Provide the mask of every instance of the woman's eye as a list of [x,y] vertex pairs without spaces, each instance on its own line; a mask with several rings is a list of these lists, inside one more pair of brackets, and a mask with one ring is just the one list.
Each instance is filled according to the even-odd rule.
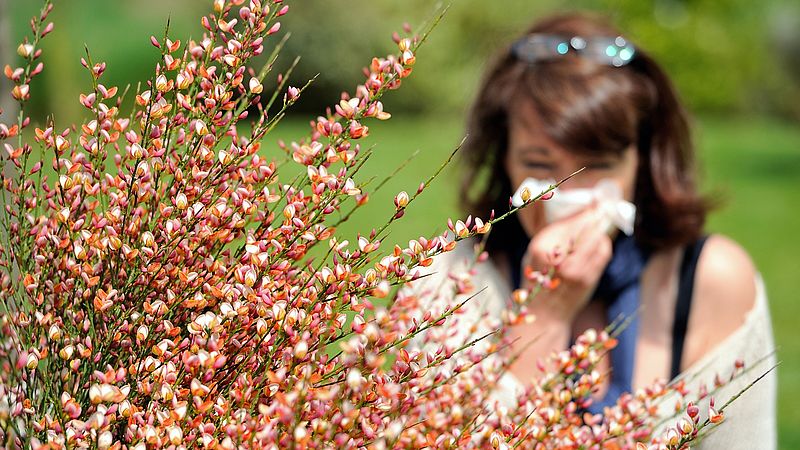
[[523,164],[526,168],[531,169],[546,170],[550,170],[553,168],[552,164],[544,162],[534,161],[524,161]]
[[593,170],[608,170],[612,168],[613,168],[613,163],[609,161],[601,161],[599,162],[594,162],[588,163],[584,166],[588,169]]

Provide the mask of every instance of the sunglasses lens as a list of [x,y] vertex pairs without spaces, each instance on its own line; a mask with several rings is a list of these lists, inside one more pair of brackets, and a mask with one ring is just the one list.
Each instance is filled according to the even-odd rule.
[[593,60],[598,63],[619,67],[628,63],[632,60],[635,53],[634,47],[620,36],[614,37],[598,37],[586,39],[577,36],[567,39],[557,35],[541,35],[535,34],[526,37],[514,43],[512,47],[513,54],[521,60],[531,63],[554,58],[568,54],[572,48],[579,56]]
[[576,36],[572,38],[571,37],[570,44],[574,49],[578,50],[582,50],[586,48],[586,42],[583,38]]

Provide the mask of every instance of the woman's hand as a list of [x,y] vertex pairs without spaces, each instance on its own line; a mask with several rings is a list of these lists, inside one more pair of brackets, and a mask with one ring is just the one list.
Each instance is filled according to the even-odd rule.
[[[612,242],[604,222],[600,218],[595,208],[591,207],[567,218],[552,223],[537,232],[529,244],[522,264],[545,274],[554,269],[553,276],[561,282],[552,290],[542,289],[529,302],[527,311],[535,317],[535,321],[516,324],[509,329],[510,337],[517,342],[512,350],[521,352],[508,370],[519,379],[525,381],[536,374],[537,361],[555,351],[563,350],[571,337],[573,324],[579,312],[587,306],[589,298],[612,255]],[[531,281],[523,280],[523,287],[532,288]]]
[[553,271],[553,277],[559,280],[558,285],[551,290],[542,290],[530,301],[529,310],[539,317],[571,324],[577,315],[586,305],[612,255],[612,242],[605,226],[595,207],[590,207],[574,215],[546,226],[538,232],[529,243],[526,254],[523,258],[523,267],[528,266],[544,274]]

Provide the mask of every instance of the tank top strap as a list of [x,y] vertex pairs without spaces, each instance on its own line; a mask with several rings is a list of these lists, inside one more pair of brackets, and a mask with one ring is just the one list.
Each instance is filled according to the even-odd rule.
[[679,271],[679,281],[672,332],[672,342],[671,379],[679,376],[683,354],[694,288],[695,274],[700,254],[709,236],[705,235],[685,248]]

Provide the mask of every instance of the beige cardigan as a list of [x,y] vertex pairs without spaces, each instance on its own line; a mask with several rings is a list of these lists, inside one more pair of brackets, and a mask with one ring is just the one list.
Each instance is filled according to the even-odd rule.
[[[737,359],[745,361],[747,372],[713,394],[718,408],[752,381],[775,365],[774,344],[766,294],[762,279],[757,276],[757,298],[743,325],[681,375],[686,378],[688,387],[694,395],[700,383],[705,383],[712,390],[715,375],[729,376]],[[773,370],[736,400],[725,411],[725,421],[693,448],[710,449],[748,449],[769,450],[777,448],[776,423],[776,398],[777,376]],[[446,333],[451,342],[462,342],[484,334],[498,325],[511,293],[511,286],[490,260],[476,266],[471,282],[474,286],[472,293],[485,289],[466,305],[455,326],[445,326],[433,332]],[[469,261],[474,259],[472,246],[464,241],[452,251],[437,257],[427,272],[429,276],[412,283],[412,287],[422,299],[433,298],[434,291],[447,292],[457,281],[447,274],[464,274]],[[513,375],[507,374],[500,379],[493,395],[499,406],[515,405],[516,392],[523,387]],[[666,419],[671,418],[675,403],[673,398],[664,400],[658,412]],[[442,303],[425,300],[429,303],[422,308],[435,314],[442,307]],[[673,424],[676,420],[666,420],[661,430]],[[699,402],[701,411],[705,414],[707,403]]]

